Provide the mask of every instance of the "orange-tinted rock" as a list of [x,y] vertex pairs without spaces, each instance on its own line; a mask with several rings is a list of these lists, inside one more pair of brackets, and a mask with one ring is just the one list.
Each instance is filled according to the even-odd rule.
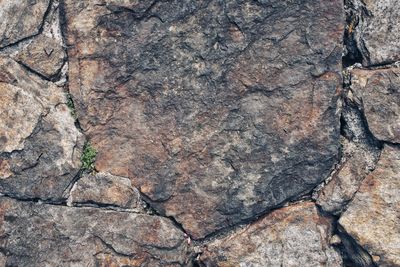
[[217,230],[253,217],[286,201],[309,191],[326,177],[337,158],[339,142],[339,121],[336,112],[336,99],[341,86],[341,47],[343,27],[342,1],[236,1],[104,1],[100,3],[66,0],[62,9],[66,16],[70,87],[77,109],[80,124],[98,152],[96,170],[120,176],[129,177],[159,212],[175,218],[194,238],[201,238]]
[[386,145],[382,152],[381,157],[375,170],[370,174],[364,180],[358,192],[346,211],[341,217],[339,222],[352,237],[369,252],[377,262],[378,266],[400,266],[400,197],[400,150],[398,147]]
[[205,247],[200,259],[200,266],[233,266],[283,266],[287,267],[292,266],[331,266],[342,266],[342,261],[339,253],[329,245],[329,240],[331,236],[331,222],[327,219],[319,215],[317,209],[313,203],[305,202],[277,210],[268,215],[256,222],[249,225],[242,229],[223,238],[212,242]]

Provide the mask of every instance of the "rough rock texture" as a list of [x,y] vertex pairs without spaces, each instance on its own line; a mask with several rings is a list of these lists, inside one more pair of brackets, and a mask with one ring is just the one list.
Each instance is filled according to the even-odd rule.
[[144,204],[141,200],[139,191],[131,185],[131,181],[127,178],[115,176],[105,173],[99,173],[95,174],[85,174],[80,180],[76,182],[70,193],[68,201],[70,205],[77,205],[94,204],[107,205],[130,209],[140,209]]
[[44,81],[28,72],[14,61],[8,58],[0,57],[0,182],[0,193],[25,198],[60,199],[67,188],[78,172],[81,164],[79,159],[83,144],[83,135],[75,128],[74,121],[66,104],[66,100],[63,90],[48,82]]
[[355,32],[355,38],[358,48],[361,53],[363,61],[363,65],[368,66],[392,62],[400,60],[400,24],[398,23],[400,20],[400,6],[398,0],[349,0],[355,10],[357,17],[354,21],[351,22],[351,30]]
[[331,222],[327,219],[319,215],[316,206],[310,202],[304,202],[275,211],[254,223],[228,236],[209,243],[204,249],[204,251],[200,258],[201,266],[269,266],[273,267],[278,266],[342,266],[342,261],[339,253],[329,245],[329,240],[331,236]]
[[355,69],[351,71],[351,86],[356,96],[362,100],[365,116],[367,120],[369,128],[374,136],[378,139],[395,143],[400,143],[400,68],[391,68],[387,69],[367,70]]
[[159,212],[175,218],[194,238],[201,238],[221,228],[249,219],[301,194],[309,191],[326,177],[337,160],[339,141],[339,118],[336,114],[336,99],[341,86],[341,44],[344,25],[342,1],[242,1],[99,1],[83,2],[66,0],[62,10],[66,16],[66,32],[70,69],[70,89],[76,105],[80,124],[98,152],[96,169],[116,175],[129,177]]
[[49,7],[50,0],[37,0],[33,1],[23,0],[2,0],[0,3],[0,48],[17,42],[25,38],[33,36],[39,33],[39,31],[43,25],[44,17]]
[[379,266],[400,266],[400,184],[400,150],[398,146],[385,145],[376,169],[366,178],[346,212],[341,217],[339,222],[351,236],[369,252],[376,260]]
[[380,144],[371,135],[364,119],[364,115],[360,107],[362,105],[354,97],[352,91],[348,90],[345,95],[344,100],[344,105],[342,109],[342,128],[344,136],[341,141],[342,145],[342,154],[341,161],[338,165],[337,170],[333,173],[330,182],[318,193],[317,200],[317,204],[321,206],[324,211],[335,214],[339,214],[352,199],[359,188],[364,178],[374,169],[380,154]]
[[0,246],[6,266],[92,266],[181,266],[185,263],[187,244],[183,233],[179,230],[167,219],[155,216],[125,212],[107,211],[91,208],[74,208],[33,203],[26,203],[14,201],[7,198],[0,198]]

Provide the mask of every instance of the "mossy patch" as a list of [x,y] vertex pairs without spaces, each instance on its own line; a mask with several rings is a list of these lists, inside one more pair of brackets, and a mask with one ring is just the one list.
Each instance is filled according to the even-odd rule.
[[84,146],[83,151],[81,158],[82,165],[82,169],[89,172],[94,170],[94,165],[97,152],[88,141]]
[[74,104],[72,97],[69,93],[66,93],[67,104],[66,102],[66,104],[70,110],[70,112],[73,118],[76,120],[77,118],[76,110]]

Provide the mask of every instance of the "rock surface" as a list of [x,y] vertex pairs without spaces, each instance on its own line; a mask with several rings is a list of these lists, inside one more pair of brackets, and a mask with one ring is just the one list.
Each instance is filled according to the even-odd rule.
[[37,0],[33,1],[21,0],[2,0],[0,3],[0,48],[17,42],[25,38],[37,35],[44,22],[44,17],[49,7],[50,0]]
[[201,266],[268,266],[272,267],[279,266],[313,266],[342,266],[342,261],[339,253],[329,245],[329,240],[331,236],[331,222],[327,219],[319,215],[317,209],[313,203],[309,202],[305,202],[277,210],[254,223],[226,237],[219,239],[208,244],[200,258]]
[[378,266],[400,266],[400,193],[400,149],[395,146],[386,145],[382,153],[376,169],[365,179],[346,212],[340,218],[339,222],[351,236],[369,252],[377,262]]
[[185,264],[187,245],[184,235],[167,219],[155,216],[125,212],[107,211],[91,208],[74,208],[33,203],[23,203],[4,198],[0,198],[0,246],[6,266],[105,266],[181,266]]
[[353,30],[355,31],[355,35],[357,46],[361,53],[363,58],[363,65],[367,66],[388,63],[400,60],[400,24],[398,23],[400,20],[400,6],[398,0],[350,0],[355,7],[360,17],[351,25]]
[[365,115],[370,130],[375,137],[381,140],[396,143],[400,143],[400,68],[391,68],[387,69],[367,70],[357,69],[351,70],[351,86],[356,96],[362,100]]
[[63,8],[66,18],[66,32],[69,60],[70,89],[76,105],[80,124],[98,152],[96,170],[129,177],[160,213],[172,216],[195,238],[201,238],[219,229],[246,220],[310,190],[327,176],[337,159],[339,143],[339,118],[336,114],[336,101],[341,85],[341,47],[343,27],[343,1],[242,1],[115,1],[81,2],[66,0]]
[[142,208],[144,204],[141,200],[139,191],[131,185],[131,181],[127,178],[115,176],[105,173],[99,173],[95,174],[86,174],[76,182],[70,193],[68,201],[71,205],[77,205],[94,204],[107,205],[130,209],[138,209]]
[[0,57],[0,179],[0,193],[22,198],[36,198],[56,200],[62,198],[65,191],[80,169],[80,156],[83,144],[83,136],[74,125],[74,121],[66,104],[66,99],[62,89],[33,75],[9,58]]

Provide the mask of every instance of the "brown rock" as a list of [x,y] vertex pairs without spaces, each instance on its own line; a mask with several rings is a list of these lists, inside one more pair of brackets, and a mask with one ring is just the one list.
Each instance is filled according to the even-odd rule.
[[49,79],[55,76],[61,69],[64,63],[66,56],[64,49],[59,42],[55,40],[44,35],[40,35],[40,36],[34,39],[30,44],[25,47],[16,55],[15,59],[19,62],[40,74],[41,75]]
[[139,191],[131,185],[131,181],[127,178],[115,176],[105,173],[98,173],[94,174],[84,174],[83,177],[78,180],[71,190],[68,202],[73,205],[97,204],[115,206],[130,209],[138,209],[142,208],[144,204],[141,200]]
[[208,244],[200,258],[201,266],[283,266],[287,267],[292,266],[342,266],[341,258],[339,253],[329,245],[329,240],[331,236],[331,222],[327,219],[320,216],[314,204],[309,202],[305,202],[277,210],[268,215],[256,222],[226,237],[212,242]]
[[69,109],[66,104],[66,99],[62,89],[42,80],[28,72],[14,61],[8,58],[0,57],[0,118],[1,122],[0,127],[0,193],[26,198],[60,199],[80,168],[80,155],[83,144],[83,136],[76,128]]
[[342,1],[271,1],[267,4],[261,1],[169,1],[104,1],[100,4],[67,0],[62,8],[66,16],[69,63],[70,90],[76,103],[80,123],[98,152],[96,166],[99,171],[127,177],[147,196],[159,212],[175,217],[193,237],[200,238],[217,230],[253,217],[286,201],[309,191],[327,176],[336,159],[339,142],[339,121],[336,112],[337,91],[341,88],[341,45],[343,28]]
[[44,22],[44,16],[49,7],[50,0],[38,0],[34,1],[20,0],[4,0],[0,2],[0,48],[1,48],[19,41],[25,38],[38,34],[39,30],[42,26]]
[[181,266],[185,264],[187,247],[184,234],[174,227],[170,221],[161,217],[125,212],[108,211],[92,208],[75,208],[14,201],[3,197],[0,201],[0,230],[1,234],[0,243],[1,251],[6,251],[6,266],[125,266]]
[[389,69],[367,70],[355,69],[351,71],[352,78],[351,81],[352,85],[351,86],[356,96],[361,99],[364,107],[364,111],[368,124],[369,128],[374,136],[381,140],[393,142],[400,142],[400,69],[396,68]]
[[339,222],[352,237],[372,255],[374,259],[379,259],[378,266],[400,266],[400,197],[400,149],[397,147],[386,145],[382,153],[376,169],[365,179],[346,212],[341,217]]

